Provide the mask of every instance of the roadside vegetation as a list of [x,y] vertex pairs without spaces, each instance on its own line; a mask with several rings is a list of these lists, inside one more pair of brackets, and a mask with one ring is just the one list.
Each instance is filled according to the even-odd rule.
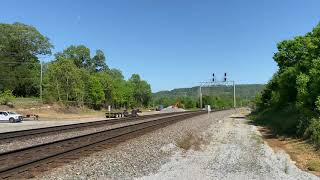
[[[106,63],[106,57],[103,51],[98,49],[93,55],[91,50],[84,45],[71,45],[61,52],[55,53],[52,60],[42,65],[43,73],[42,91],[44,103],[54,103],[58,102],[68,106],[75,106],[79,107],[86,106],[90,108],[97,109],[111,105],[115,108],[145,107],[149,106],[152,94],[150,85],[146,81],[142,80],[138,74],[134,74],[126,81],[121,71],[117,69],[110,69]],[[0,26],[0,104],[8,104],[15,97],[40,97],[41,58],[52,55],[53,46],[50,42],[49,38],[43,35],[34,27],[20,23],[8,24],[1,23]]]
[[303,36],[298,36],[290,40],[284,40],[278,44],[278,51],[275,53],[273,58],[278,65],[279,69],[268,83],[262,93],[258,95],[255,101],[256,106],[251,115],[255,122],[271,127],[277,134],[287,135],[297,137],[302,137],[306,139],[310,139],[315,145],[320,146],[320,121],[319,117],[320,113],[320,23],[310,32]]

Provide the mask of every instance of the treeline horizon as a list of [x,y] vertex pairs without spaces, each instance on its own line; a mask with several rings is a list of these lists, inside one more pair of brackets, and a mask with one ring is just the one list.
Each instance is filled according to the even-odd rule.
[[[150,84],[146,81],[141,79],[138,74],[134,74],[126,81],[120,69],[110,69],[106,63],[106,57],[103,51],[98,48],[93,56],[90,49],[84,45],[71,45],[60,52],[55,53],[53,59],[42,66],[43,71],[42,92],[44,103],[61,102],[70,105],[81,106],[86,105],[94,109],[98,109],[106,105],[111,105],[116,108],[148,107],[152,96]],[[16,23],[10,24],[0,23],[0,91],[11,92],[14,96],[25,97],[39,97],[41,92],[40,87],[40,74],[41,66],[39,56],[45,56],[52,55],[53,46],[50,42],[49,38],[41,34],[35,27],[20,23]]]
[[[180,107],[190,109],[196,108],[200,108],[199,95],[199,86],[188,88],[177,88],[170,91],[161,91],[154,93],[153,92],[152,103],[156,105],[162,105],[166,106],[171,105],[177,105]],[[233,86],[219,85],[215,85],[208,87],[202,87],[203,99],[203,105],[211,105],[212,108],[229,108],[233,107]],[[236,84],[236,99],[238,107],[243,106],[247,106],[252,105],[252,101],[253,101],[257,93],[261,92],[265,85],[261,84]]]

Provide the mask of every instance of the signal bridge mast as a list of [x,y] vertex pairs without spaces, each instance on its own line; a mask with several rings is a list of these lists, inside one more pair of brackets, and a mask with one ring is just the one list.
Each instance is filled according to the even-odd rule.
[[215,75],[213,72],[212,76],[213,75],[212,81],[202,82],[200,82],[199,89],[200,106],[200,110],[201,109],[203,108],[202,93],[202,88],[205,87],[209,87],[213,85],[218,85],[222,84],[226,85],[230,83],[234,84],[233,85],[233,107],[236,108],[236,92],[235,81],[228,81],[227,78],[227,73],[224,73],[224,76],[223,81],[218,81],[215,79]]

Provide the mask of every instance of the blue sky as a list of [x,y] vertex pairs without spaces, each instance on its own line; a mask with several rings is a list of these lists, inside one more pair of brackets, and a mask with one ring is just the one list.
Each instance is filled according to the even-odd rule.
[[120,68],[127,79],[133,73],[137,73],[150,83],[154,92],[161,90],[169,90],[174,88],[195,86],[198,82],[210,79],[213,71],[218,78],[222,78],[223,73],[227,72],[230,80],[234,80],[238,83],[266,83],[278,68],[272,59],[273,54],[276,50],[277,42],[310,32],[314,26],[320,22],[319,0],[230,0],[116,0],[112,1],[104,0],[56,0],[52,1],[38,0],[2,0],[0,6],[0,22],[7,23],[20,22],[34,26],[43,34],[49,37],[55,48],[52,52],[57,52],[73,44],[83,44],[90,48],[93,54],[96,49],[102,49],[107,57],[107,64],[112,68]]

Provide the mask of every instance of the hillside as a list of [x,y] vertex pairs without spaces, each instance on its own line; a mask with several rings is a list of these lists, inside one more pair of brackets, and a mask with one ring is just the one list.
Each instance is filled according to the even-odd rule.
[[[170,98],[174,98],[183,96],[194,97],[198,97],[199,95],[199,86],[195,86],[197,87],[187,88],[182,88],[174,89],[170,91],[160,91],[156,93],[153,93],[153,98],[157,99],[165,97]],[[254,98],[256,94],[262,90],[265,86],[266,85],[260,84],[239,84],[241,85],[236,85],[236,96],[242,99],[250,99]],[[220,96],[233,96],[233,87],[231,86],[226,86],[218,85],[216,86],[202,88],[202,91],[203,95]]]

